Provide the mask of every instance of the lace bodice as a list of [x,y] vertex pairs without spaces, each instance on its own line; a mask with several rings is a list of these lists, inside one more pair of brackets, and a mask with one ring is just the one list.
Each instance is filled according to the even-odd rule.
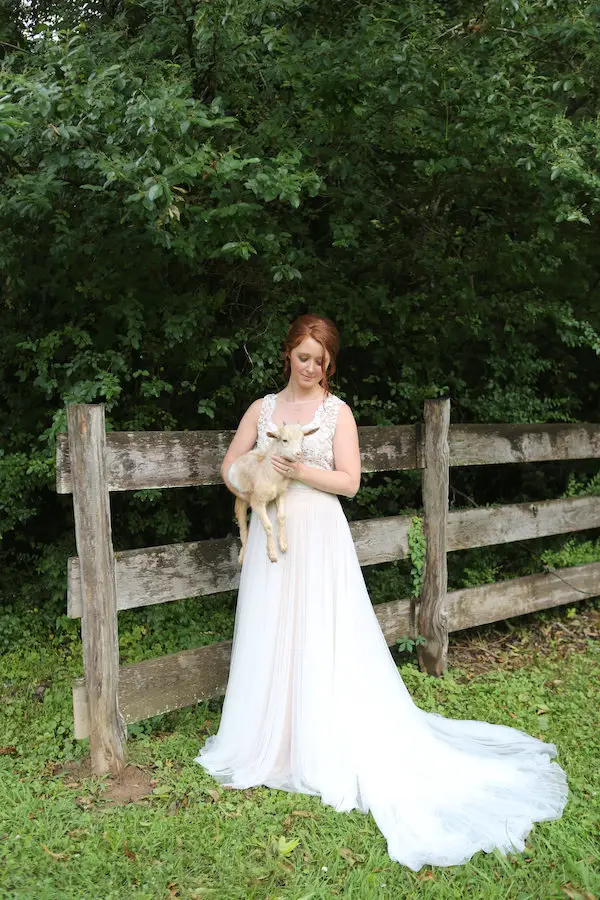
[[[313,434],[304,438],[303,443],[304,456],[303,460],[308,466],[329,470],[334,470],[333,440],[340,408],[345,403],[341,399],[329,393],[323,402],[317,409],[310,423],[311,427],[318,426],[318,430]],[[266,433],[270,428],[275,427],[272,419],[276,403],[276,394],[268,394],[263,399],[258,421],[258,436],[256,446],[259,450],[265,448],[271,440]]]

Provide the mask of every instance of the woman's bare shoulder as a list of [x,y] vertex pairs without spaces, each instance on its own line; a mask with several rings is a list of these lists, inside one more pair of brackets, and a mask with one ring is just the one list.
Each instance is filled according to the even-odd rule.
[[334,394],[329,393],[325,401],[325,405],[330,404],[332,409],[334,409],[338,414],[342,414],[342,412],[347,416],[349,415],[353,417],[352,409],[348,403],[340,397]]
[[259,398],[254,401],[251,404],[244,413],[240,422],[245,424],[250,423],[257,424],[264,398]]

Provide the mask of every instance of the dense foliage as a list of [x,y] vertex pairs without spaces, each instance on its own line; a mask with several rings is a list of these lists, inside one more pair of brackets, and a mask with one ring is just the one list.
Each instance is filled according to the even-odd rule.
[[[350,401],[360,424],[387,424],[420,420],[424,397],[451,396],[454,421],[599,421],[600,303],[598,125],[600,4],[564,0],[469,3],[285,0],[174,0],[99,0],[95,3],[1,0],[0,19],[0,523],[4,598],[64,596],[65,554],[74,550],[69,498],[56,498],[53,486],[54,438],[65,425],[64,404],[104,401],[110,428],[129,430],[233,427],[250,400],[281,385],[280,342],[290,318],[308,309],[331,315],[341,327],[344,345],[336,391]],[[222,534],[230,527],[230,503],[214,504],[217,488],[164,495],[148,492],[115,501],[115,543],[119,547]],[[374,479],[357,498],[355,511],[418,505],[417,480]]]

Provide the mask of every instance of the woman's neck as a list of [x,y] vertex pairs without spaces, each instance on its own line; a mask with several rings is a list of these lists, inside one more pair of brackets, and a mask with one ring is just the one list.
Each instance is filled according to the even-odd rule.
[[290,380],[281,394],[281,398],[284,402],[300,404],[313,402],[322,400],[325,392],[320,384],[318,386],[309,388],[308,390],[299,385],[295,384]]

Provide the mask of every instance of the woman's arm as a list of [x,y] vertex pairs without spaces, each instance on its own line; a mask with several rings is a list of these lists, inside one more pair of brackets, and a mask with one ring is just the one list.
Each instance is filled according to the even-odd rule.
[[280,456],[273,456],[273,467],[282,474],[288,475],[288,469],[292,468],[292,474],[288,476],[317,489],[327,492],[352,498],[357,493],[360,486],[361,465],[357,426],[350,407],[345,404],[340,409],[333,442],[333,450],[336,470],[330,471],[309,466],[302,462],[292,463]]
[[258,419],[263,399],[258,399],[247,410],[241,420],[224,458],[221,467],[221,476],[228,489],[236,496],[246,500],[247,496],[241,493],[228,481],[227,474],[232,463],[240,456],[252,449],[256,443],[257,435]]

